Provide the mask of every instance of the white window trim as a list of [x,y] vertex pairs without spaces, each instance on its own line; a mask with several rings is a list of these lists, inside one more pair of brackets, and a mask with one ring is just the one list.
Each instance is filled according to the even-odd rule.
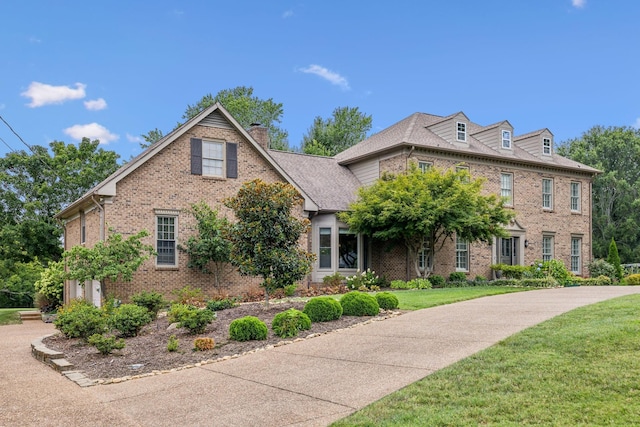
[[[581,183],[576,181],[572,181],[570,184],[570,206],[571,212],[578,213],[582,212],[581,211],[581,204],[582,200],[581,199],[582,187]],[[577,196],[573,196],[573,188],[575,184],[577,188]],[[577,198],[576,209],[573,208],[573,201],[574,197]]]
[[[321,225],[317,227],[318,243],[318,250],[317,254],[318,260],[318,271],[333,271],[334,269],[334,227],[325,225]],[[330,263],[330,267],[320,267],[320,252],[322,248],[320,245],[320,235],[321,237],[320,230],[323,229],[330,229],[330,260],[329,258]]]
[[[571,236],[570,251],[570,271],[575,274],[581,274],[582,270],[581,271],[582,263],[582,237],[576,236]],[[573,250],[575,245],[573,245],[574,241],[578,241],[578,252],[576,255]],[[574,269],[574,261],[573,263],[574,258],[577,258],[577,267],[578,268]]]
[[418,169],[422,171],[423,173],[433,167],[433,162],[423,161],[418,161]]
[[[542,255],[542,260],[546,262],[545,256],[549,256],[549,260],[554,258],[554,236],[552,235],[543,235],[542,240]],[[547,240],[547,238],[550,242],[550,248],[549,254],[545,253],[545,240]]]
[[428,272],[433,270],[433,257],[427,243],[428,243],[426,237],[423,241],[422,247],[418,255],[418,269],[423,273],[426,267]]
[[510,197],[505,202],[505,206],[509,206],[510,207],[514,206],[514,177],[513,173],[505,172],[501,172],[500,177],[500,195],[501,197],[505,197],[507,196],[503,196],[502,192],[503,188],[502,183],[503,185],[503,181],[502,177],[505,176],[509,176],[510,178]]
[[[552,153],[552,145],[551,138],[543,138],[542,143],[542,154],[545,155],[549,155],[549,157]],[[545,145],[545,141],[549,143],[548,147]],[[547,148],[548,148],[548,152],[547,153]]]
[[[465,122],[461,122],[457,121],[455,130],[456,132],[456,140],[462,142],[466,142],[467,138],[467,125]],[[459,125],[463,125],[464,129],[465,130],[459,130]],[[459,134],[463,134],[463,138],[461,139]]]
[[[455,257],[456,257],[455,261],[456,271],[463,272],[469,272],[470,256],[470,247],[469,243],[465,241],[459,240],[456,235],[455,248]],[[465,254],[467,268],[461,267],[460,268],[458,262],[459,258],[459,253],[464,252]],[[463,242],[465,245],[465,249],[459,249],[458,244]]]
[[[512,134],[511,130],[506,129],[502,129],[501,132],[501,141],[502,141],[501,145],[503,149],[511,149],[512,147]],[[506,139],[505,137],[505,133],[508,133],[508,137]],[[505,142],[507,142],[506,146]]]
[[156,268],[161,269],[165,268],[168,269],[173,269],[179,266],[178,233],[179,227],[178,229],[179,222],[178,211],[174,210],[169,210],[155,209],[155,236],[154,245],[157,252],[158,236],[158,219],[161,217],[174,217],[174,251],[175,255],[174,264],[159,264],[157,255],[155,258],[155,264]]
[[[554,180],[551,178],[543,178],[542,181],[542,206],[544,210],[553,210],[554,202]],[[544,182],[549,180],[550,184],[550,191],[549,193],[545,193]],[[549,194],[549,206],[545,206],[545,197],[543,197],[547,194]]]
[[[209,139],[202,139],[202,176],[221,178],[226,177],[226,143],[225,141]],[[205,150],[205,143],[214,144],[220,144],[222,147],[222,158],[220,159],[209,158],[204,156]],[[205,165],[204,163],[206,159],[219,160],[222,162],[222,170],[221,174],[209,174],[205,173]]]

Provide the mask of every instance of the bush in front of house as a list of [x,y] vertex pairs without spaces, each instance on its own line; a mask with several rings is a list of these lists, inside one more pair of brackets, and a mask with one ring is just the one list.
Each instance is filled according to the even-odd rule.
[[211,310],[203,309],[187,304],[173,304],[168,313],[169,322],[178,323],[178,327],[185,328],[192,334],[199,334],[204,332],[206,328],[216,317],[215,313]]
[[337,320],[342,316],[343,312],[341,304],[333,298],[328,296],[318,296],[310,299],[304,306],[303,311],[309,317],[312,322],[324,322]]
[[628,276],[623,280],[625,281],[627,285],[632,286],[639,286],[640,284],[640,274],[632,274]]
[[377,301],[380,308],[384,310],[391,310],[396,309],[399,305],[399,301],[396,296],[389,292],[381,292],[374,295]]
[[114,310],[108,319],[108,324],[111,328],[116,329],[121,337],[136,337],[142,328],[153,320],[152,313],[145,307],[134,304],[122,304]]
[[596,278],[600,276],[605,276],[609,277],[613,281],[615,281],[617,276],[617,272],[615,267],[604,259],[596,259],[587,266],[591,278]]
[[235,298],[225,298],[218,300],[211,300],[207,302],[206,308],[211,311],[220,311],[231,308],[237,305]]
[[104,314],[104,312],[87,301],[74,299],[69,304],[64,306],[59,310],[56,318],[53,323],[58,330],[68,338],[79,338],[86,340],[91,336],[95,334],[103,334],[107,329],[107,319]]
[[145,291],[136,294],[131,297],[133,304],[146,308],[152,315],[152,319],[156,318],[158,313],[167,303],[164,298],[163,295],[154,291],[149,292]]
[[451,274],[450,272],[449,279],[447,279],[451,282],[459,282],[466,281],[466,274],[463,272],[452,272]]
[[167,342],[167,351],[170,352],[174,352],[178,351],[179,347],[179,341],[175,335],[170,335]]
[[268,335],[268,329],[265,323],[258,318],[253,316],[246,316],[242,318],[236,319],[230,324],[229,329],[230,339],[237,341],[262,340],[266,340]]
[[439,275],[431,275],[430,277],[429,275],[429,280],[434,288],[439,288],[443,287],[446,282],[445,278],[443,276]]
[[194,351],[204,351],[211,350],[215,347],[215,342],[213,338],[209,337],[199,337],[194,340]]
[[379,312],[379,305],[375,297],[369,294],[357,291],[353,291],[341,296],[340,303],[343,309],[343,315],[350,316],[376,316]]
[[609,286],[613,284],[612,278],[605,275],[600,275],[602,276],[587,278],[578,278],[574,279],[575,283],[584,286]]
[[416,278],[409,281],[395,280],[391,281],[390,286],[391,289],[405,290],[414,289],[432,289],[432,284],[429,279],[420,278]]
[[311,327],[311,320],[308,315],[301,311],[293,308],[277,314],[272,321],[272,329],[275,335],[283,338],[294,337],[298,335],[299,331],[304,330],[309,330]]
[[125,346],[125,340],[121,338],[116,340],[116,337],[110,336],[105,336],[101,334],[92,334],[88,339],[88,343],[96,348],[101,354],[106,355],[111,354],[115,350],[123,349]]

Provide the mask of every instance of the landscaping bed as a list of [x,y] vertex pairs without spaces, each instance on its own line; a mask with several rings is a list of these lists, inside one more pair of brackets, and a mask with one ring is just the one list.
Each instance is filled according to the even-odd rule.
[[[241,354],[253,350],[286,341],[272,333],[271,322],[275,315],[290,308],[303,309],[306,302],[298,301],[272,303],[266,308],[264,302],[241,304],[235,307],[217,312],[217,319],[208,325],[204,334],[190,335],[186,329],[171,328],[166,316],[161,313],[157,320],[144,327],[138,336],[126,339],[125,349],[115,351],[109,355],[102,355],[95,348],[78,339],[68,339],[58,333],[42,341],[47,347],[64,353],[66,359],[73,364],[76,370],[83,371],[86,376],[92,379],[109,379],[166,370],[213,359]],[[264,321],[269,329],[267,340],[240,342],[229,340],[229,326],[232,321],[245,316],[255,316]],[[313,334],[320,334],[354,325],[372,319],[372,317],[343,316],[339,320],[312,323],[310,330],[300,332],[298,338],[303,338]],[[205,351],[193,351],[194,341],[198,337],[212,337],[216,343],[214,349]],[[179,342],[179,350],[175,352],[168,352],[167,343],[171,335],[175,335]],[[384,313],[377,317],[385,317]]]

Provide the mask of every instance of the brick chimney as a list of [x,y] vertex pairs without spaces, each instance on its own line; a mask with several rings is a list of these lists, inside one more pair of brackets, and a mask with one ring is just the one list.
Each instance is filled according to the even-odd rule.
[[249,128],[248,132],[256,142],[262,146],[266,150],[268,150],[270,142],[267,128],[263,126],[259,123],[252,123]]

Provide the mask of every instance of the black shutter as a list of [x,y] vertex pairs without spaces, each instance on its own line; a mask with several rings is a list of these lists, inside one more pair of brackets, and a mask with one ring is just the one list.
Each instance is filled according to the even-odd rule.
[[226,142],[226,166],[227,178],[238,178],[238,173],[237,150],[238,144],[234,143]]
[[202,139],[191,138],[190,143],[191,141],[191,174],[198,175],[202,175]]

